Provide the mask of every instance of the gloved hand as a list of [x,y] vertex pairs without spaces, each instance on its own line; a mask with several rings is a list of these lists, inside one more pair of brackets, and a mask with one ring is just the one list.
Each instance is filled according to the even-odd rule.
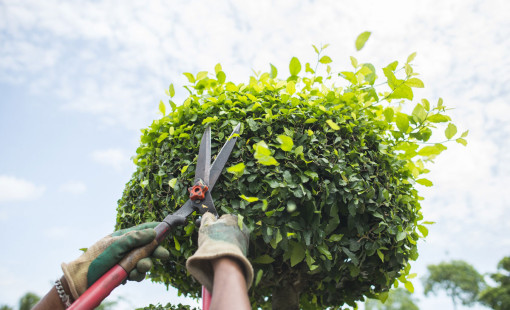
[[252,266],[246,257],[248,251],[249,239],[249,230],[244,226],[242,231],[239,227],[237,217],[233,215],[223,215],[218,221],[212,213],[207,212],[202,217],[198,240],[198,249],[192,256],[188,258],[186,265],[188,272],[212,293],[214,274],[211,261],[218,258],[227,256],[236,259],[244,269],[247,289],[249,289],[252,283],[254,275]]
[[[62,263],[61,266],[73,296],[75,300],[89,287],[111,268],[122,260],[125,255],[129,253],[132,249],[146,245],[152,242],[156,236],[156,231],[153,229],[160,223],[152,222],[117,231],[101,239],[93,245],[77,259],[69,263]],[[151,269],[153,265],[151,258],[147,257],[139,260],[136,265],[136,268],[129,273],[128,279],[140,282],[145,278],[145,273]],[[168,259],[169,253],[163,246],[158,246],[152,254],[152,258],[163,259]]]

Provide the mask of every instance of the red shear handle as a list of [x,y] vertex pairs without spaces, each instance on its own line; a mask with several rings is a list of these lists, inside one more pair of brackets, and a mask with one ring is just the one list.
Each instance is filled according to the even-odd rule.
[[112,268],[100,278],[88,289],[67,309],[72,310],[89,310],[94,309],[99,306],[104,299],[118,286],[126,279],[128,275],[126,271],[119,265],[116,265]]
[[209,310],[210,308],[212,297],[211,293],[207,290],[205,286],[202,286],[202,309],[205,310]]

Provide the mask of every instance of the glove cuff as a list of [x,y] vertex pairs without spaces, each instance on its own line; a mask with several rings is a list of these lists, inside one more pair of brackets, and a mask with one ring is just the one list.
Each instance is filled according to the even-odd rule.
[[[77,285],[73,279],[73,278],[72,274],[78,272],[76,273],[81,273],[80,271],[76,270],[76,268],[70,264],[62,263],[61,266],[65,278],[68,284],[71,293],[75,301],[81,295],[79,294],[77,289]],[[86,275],[86,271],[85,269],[85,273]],[[86,286],[86,282],[85,284],[85,288]]]
[[230,243],[216,240],[214,244],[203,243],[193,256],[189,257],[186,263],[187,269],[192,276],[203,285],[212,293],[213,289],[214,275],[214,271],[211,262],[213,260],[222,257],[231,257],[237,260],[243,269],[246,282],[247,289],[249,289],[253,281],[254,275],[253,269],[251,264],[238,247]]

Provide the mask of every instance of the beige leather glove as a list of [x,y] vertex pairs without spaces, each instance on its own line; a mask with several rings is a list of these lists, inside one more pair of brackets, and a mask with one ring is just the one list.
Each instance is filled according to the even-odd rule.
[[199,232],[198,242],[199,246],[197,251],[188,259],[186,265],[188,272],[212,293],[214,274],[211,261],[217,258],[228,256],[237,260],[243,268],[245,276],[247,289],[250,288],[253,280],[254,274],[252,266],[246,257],[248,251],[249,239],[249,231],[243,224],[243,230],[239,228],[237,217],[233,215],[223,215],[218,221],[212,213],[207,212],[203,215]]

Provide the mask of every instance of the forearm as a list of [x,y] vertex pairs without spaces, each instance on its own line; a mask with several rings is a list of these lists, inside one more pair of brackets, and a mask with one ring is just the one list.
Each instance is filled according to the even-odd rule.
[[[64,310],[65,307],[54,285],[51,290],[31,309],[34,310]],[[65,278],[62,275],[61,282],[63,287],[65,291],[70,297],[72,302],[73,302],[69,287]]]
[[242,310],[247,309],[251,309],[247,292],[245,275],[241,266],[234,259],[227,257],[223,257],[213,261],[212,263],[214,271],[214,279],[212,299],[210,308],[211,310],[228,309]]

